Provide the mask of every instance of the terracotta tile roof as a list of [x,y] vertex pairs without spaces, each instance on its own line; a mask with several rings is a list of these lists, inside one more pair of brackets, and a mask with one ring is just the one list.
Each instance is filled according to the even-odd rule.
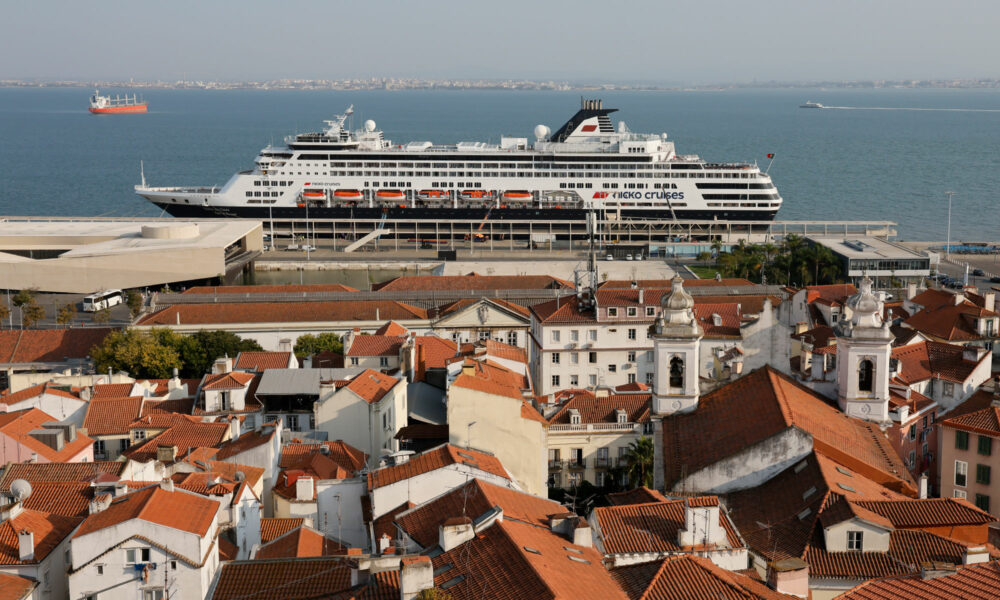
[[403,426],[394,437],[400,440],[432,440],[436,439],[447,440],[449,433],[449,428],[447,424],[442,425],[438,425],[416,422],[409,425]]
[[[154,415],[171,414],[190,415],[193,410],[195,401],[194,397],[156,401],[147,399],[142,408],[142,417],[145,417]],[[196,389],[197,384],[188,389]]]
[[995,435],[1000,434],[1000,408],[994,406],[990,406],[980,410],[963,414],[955,417],[949,418],[939,423],[943,427],[947,427],[987,435]]
[[883,517],[895,528],[920,528],[925,527],[981,525],[997,521],[995,517],[973,505],[965,499],[949,498],[935,498],[929,499],[889,500],[855,500],[853,503]]
[[233,367],[235,369],[244,369],[255,372],[259,372],[269,369],[282,369],[287,368],[291,360],[292,352],[258,351],[245,351],[239,353]]
[[99,435],[127,435],[129,431],[129,426],[135,419],[139,418],[144,397],[138,396],[135,397],[110,398],[90,401],[87,410],[84,420],[83,427],[91,437]]
[[536,421],[546,426],[550,423],[527,401],[523,399],[521,409],[521,419]]
[[417,356],[423,358],[424,368],[445,368],[448,360],[456,356],[458,352],[458,345],[455,341],[448,340],[435,336],[416,336],[415,340]]
[[815,392],[770,367],[763,367],[702,397],[695,411],[663,419],[665,479],[668,489],[681,478],[682,473],[692,473],[742,451],[747,447],[794,426],[812,434],[814,447],[880,482],[914,490],[915,484],[905,465],[877,425],[847,417]]
[[205,376],[201,385],[201,390],[221,390],[242,389],[248,386],[256,376],[252,373],[233,371],[226,373],[210,374]]
[[664,502],[668,500],[663,494],[653,489],[644,486],[633,489],[620,492],[609,493],[606,497],[610,505],[621,505],[642,504],[654,502]]
[[858,293],[857,288],[852,284],[831,284],[827,285],[822,285],[806,286],[807,294],[807,303],[811,303],[818,300],[823,300],[829,303],[843,304],[849,297]]
[[490,298],[484,297],[479,299],[473,298],[463,298],[440,307],[438,316],[441,317],[458,312],[472,306],[482,303],[493,304],[501,308],[515,313],[520,316],[525,318],[530,316],[530,312],[528,308],[500,298]]
[[948,290],[928,288],[924,290],[912,298],[911,302],[920,306],[925,309],[935,309],[945,305],[955,304],[956,292]]
[[523,390],[527,390],[529,385],[526,376],[488,361],[479,361],[466,359],[463,364],[463,372],[452,382],[451,387],[467,388],[489,394],[497,395],[520,400],[524,398]]
[[[327,459],[333,466],[332,470],[338,469],[351,473],[362,469],[367,459],[367,454],[360,450],[340,440],[335,441],[326,441],[314,444],[292,443],[282,447],[278,468],[285,469],[289,468],[300,469],[310,468],[316,464],[313,459],[318,456]],[[322,469],[316,472],[323,479],[330,479],[326,472]],[[328,448],[324,453],[323,447]]]
[[413,276],[402,276],[381,284],[372,286],[372,290],[385,291],[415,291],[426,290],[459,291],[511,290],[574,289],[570,282],[548,275],[519,275],[515,276],[497,275],[486,276],[471,273],[466,275],[443,276],[439,275]]
[[555,299],[533,305],[529,308],[537,320],[542,323],[577,323],[594,322],[595,318],[593,312],[582,313],[578,306],[578,299],[574,296]]
[[11,482],[17,479],[24,479],[33,484],[45,482],[88,482],[96,478],[117,481],[128,464],[121,461],[95,461],[82,463],[10,463],[4,468],[0,482],[0,492],[9,492]]
[[95,488],[88,482],[36,482],[31,482],[32,491],[29,497],[22,501],[23,508],[64,516],[83,517],[89,515],[89,503],[94,498]]
[[650,386],[640,382],[633,382],[619,385],[614,388],[616,391],[623,392],[645,392],[650,390]]
[[330,597],[329,600],[399,600],[400,596],[400,588],[399,571],[393,570],[370,574],[366,583]]
[[93,399],[122,398],[131,396],[134,385],[133,383],[120,383],[116,384],[98,384],[93,387],[93,393],[91,397]]
[[384,319],[405,320],[424,320],[428,318],[426,309],[394,301],[372,300],[359,300],[355,301],[230,303],[172,305],[140,319],[138,325],[175,325],[179,322],[183,325],[246,323],[365,321],[379,321]]
[[[713,278],[705,278],[701,279],[692,279],[684,281],[685,288],[692,287],[746,287],[758,285],[747,279],[741,278],[722,278],[720,281]],[[635,282],[638,288],[657,289],[664,289],[669,290],[671,287],[671,279],[652,279],[650,280],[636,280]],[[610,279],[599,284],[598,289],[627,289],[632,288],[633,281],[629,280],[612,280]]]
[[837,600],[875,600],[898,599],[927,600],[994,600],[997,596],[997,591],[1000,587],[1000,563],[995,561],[982,564],[963,566],[959,565],[954,574],[925,579],[918,574],[867,581],[839,596]]
[[[64,438],[64,446],[60,449],[55,449],[29,434],[33,431],[42,429],[45,423],[56,421],[52,416],[36,408],[4,413],[0,413],[0,432],[24,448],[23,457],[26,461],[31,458],[31,453],[36,453],[50,462],[68,462],[93,444],[93,440],[85,434],[78,432],[75,439],[71,441]],[[8,457],[16,454],[8,449]],[[22,452],[18,448],[17,453]]]
[[27,578],[5,573],[0,573],[0,600],[29,600],[35,597],[32,592],[38,586],[38,582],[32,579]]
[[73,329],[29,329],[0,331],[0,364],[21,363],[62,362],[68,358],[80,359],[89,357],[91,349],[102,342],[106,336],[115,329],[109,328],[77,328]]
[[468,466],[490,474],[509,479],[510,475],[506,471],[498,458],[491,454],[446,444],[409,457],[408,461],[402,464],[378,469],[368,474],[368,489],[372,490],[414,477],[437,469],[459,464]]
[[161,446],[173,446],[177,448],[176,460],[181,460],[190,449],[201,447],[214,447],[225,441],[230,434],[230,427],[228,423],[197,423],[177,424],[140,444],[134,445],[121,453],[130,459],[139,462],[146,462],[157,460],[157,449]]
[[314,600],[331,597],[335,593],[351,588],[351,566],[344,558],[319,557],[302,559],[276,559],[257,561],[235,561],[221,566],[212,600]]
[[274,294],[278,293],[307,295],[311,292],[356,292],[360,290],[349,286],[333,283],[335,284],[306,284],[268,285],[244,285],[222,286],[196,286],[189,288],[181,293],[190,295],[203,294],[215,295],[220,294]]
[[102,511],[88,516],[74,535],[75,538],[134,519],[138,519],[202,536],[206,535],[215,521],[219,503],[201,496],[182,491],[169,492],[155,485],[112,499],[109,507]]
[[617,423],[617,410],[625,410],[628,423],[643,423],[649,421],[651,406],[651,395],[635,393],[612,395],[598,398],[586,392],[576,395],[563,405],[548,421],[552,424],[571,424],[570,411],[575,410],[579,412],[581,424],[612,423]]
[[498,358],[515,361],[527,364],[528,362],[527,354],[524,349],[494,340],[487,340],[475,343],[478,348],[481,344],[485,349],[487,355]]
[[695,316],[704,331],[705,338],[737,338],[741,337],[740,328],[742,321],[741,308],[739,304],[733,303],[718,304],[702,303],[695,303],[693,310]]
[[[643,504],[630,504],[595,508],[593,515],[598,524],[605,553],[610,554],[638,553],[679,552],[688,548],[678,544],[678,532],[685,527],[685,503],[690,502],[699,506],[698,501],[704,499],[719,503],[716,497],[682,499]],[[720,510],[719,523],[726,531],[729,547],[740,548],[743,544],[729,518]]]
[[769,301],[772,307],[778,307],[782,301],[781,297],[772,295],[745,295],[723,296],[695,295],[693,297],[696,308],[698,304],[738,304],[744,317],[756,315],[760,314],[763,310],[764,302]]
[[237,472],[242,472],[245,480],[249,485],[254,486],[260,481],[266,470],[264,468],[249,465],[211,460],[194,459],[189,455],[184,461],[194,465],[205,472],[215,475],[219,475],[232,481],[237,481]]
[[240,485],[236,482],[223,477],[216,473],[175,473],[170,477],[176,488],[182,489],[206,496],[219,496],[236,493]]
[[231,440],[220,446],[214,457],[219,460],[224,460],[250,450],[264,444],[271,442],[275,434],[275,427],[266,425],[260,429],[245,433],[235,440]]
[[236,560],[239,552],[239,547],[223,536],[217,537],[219,561],[222,562],[226,562]]
[[975,412],[991,407],[993,401],[995,397],[994,393],[986,389],[981,388],[975,392],[966,400],[949,411],[945,416],[949,419]]
[[267,518],[265,517],[261,519],[261,541],[265,543],[269,542],[290,531],[303,525],[305,520],[302,518]]
[[722,600],[792,600],[796,597],[779,593],[769,588],[758,580],[739,573],[720,568],[707,558],[685,554],[668,557],[660,561],[612,569],[611,574],[632,600],[691,600],[695,598],[708,598]]
[[[81,523],[81,518],[62,516],[23,508],[19,514],[0,523],[0,565],[23,565],[40,563]],[[20,560],[18,531],[26,530],[34,533],[34,556],[28,560]]]
[[820,516],[820,522],[824,528],[828,528],[839,523],[849,520],[858,519],[890,531],[893,527],[892,523],[884,517],[865,508],[859,504],[848,500],[838,494],[823,510]]
[[980,339],[984,337],[977,332],[975,321],[980,318],[997,317],[997,313],[980,307],[967,300],[958,305],[946,304],[932,309],[926,308],[918,312],[902,323],[907,326],[931,337],[954,342]]
[[[964,347],[943,342],[926,341],[894,348],[891,356],[899,361],[900,371],[896,376],[906,384],[913,384],[937,376],[948,381],[962,383],[966,381],[981,361],[971,361],[963,359]],[[988,353],[980,360],[989,360]]]
[[406,342],[407,338],[402,336],[370,335],[358,335],[351,339],[350,347],[346,351],[345,356],[387,356],[398,357],[402,345]]
[[401,380],[391,376],[379,372],[372,369],[367,369],[350,380],[350,383],[343,387],[352,392],[368,403],[373,404],[380,401],[384,396],[398,384]]
[[792,334],[791,338],[811,345],[814,349],[829,346],[835,343],[836,334],[831,327],[824,325],[819,326],[799,334]]
[[432,559],[436,574],[434,581],[437,588],[445,588],[452,600],[512,600],[524,598],[543,599],[611,600],[628,598],[602,565],[602,556],[593,548],[573,545],[548,529],[513,520],[505,519],[486,528],[473,539]]
[[157,413],[141,416],[129,425],[130,430],[142,429],[149,430],[166,429],[180,425],[200,424],[203,421],[197,416],[166,412],[164,413]]
[[374,335],[383,336],[406,336],[410,333],[408,329],[395,321],[391,320],[387,322],[374,332]]
[[475,479],[416,507],[400,512],[394,519],[399,528],[424,549],[438,543],[438,526],[448,518],[466,516],[474,519],[499,505],[503,510],[503,518],[548,528],[548,516],[568,511],[565,507],[557,502]]
[[814,539],[802,558],[810,564],[810,577],[864,579],[898,575],[915,572],[922,562],[933,560],[962,564],[966,548],[963,544],[919,530],[898,530],[891,532],[888,552],[827,552],[822,546],[822,529],[816,528]]
[[10,406],[14,405],[19,402],[35,398],[45,394],[53,395],[82,402],[83,400],[76,395],[60,387],[56,387],[49,383],[44,383],[11,393],[7,389],[0,393],[0,403]]
[[347,548],[336,541],[306,526],[300,526],[261,546],[254,558],[257,560],[264,559],[303,557],[336,556],[347,554]]

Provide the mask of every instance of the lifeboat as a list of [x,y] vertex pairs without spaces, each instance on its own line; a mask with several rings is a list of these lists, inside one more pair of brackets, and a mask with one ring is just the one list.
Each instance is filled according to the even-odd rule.
[[334,191],[334,197],[341,199],[346,199],[355,200],[360,199],[364,196],[360,191],[353,189],[342,189]]
[[405,197],[405,194],[399,190],[386,189],[384,190],[380,190],[376,192],[376,197],[383,199],[401,199]]
[[483,190],[463,190],[461,193],[461,197],[464,199],[480,199],[484,198],[488,196],[487,192]]
[[531,193],[524,191],[508,191],[503,193],[503,198],[509,200],[523,200],[531,198]]
[[302,195],[307,198],[321,198],[325,197],[325,192],[313,190],[314,191],[305,191]]
[[447,192],[440,190],[435,190],[420,190],[417,195],[420,199],[424,200],[439,199],[443,199],[447,197]]

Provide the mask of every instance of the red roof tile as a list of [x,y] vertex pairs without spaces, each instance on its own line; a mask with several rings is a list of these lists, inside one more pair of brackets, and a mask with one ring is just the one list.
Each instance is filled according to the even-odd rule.
[[291,361],[292,353],[288,352],[258,351],[245,351],[239,353],[233,367],[235,369],[245,369],[250,371],[259,372],[269,369],[281,369],[288,368]]
[[216,459],[223,460],[235,456],[264,444],[270,443],[275,434],[275,427],[266,425],[260,429],[245,433],[235,440],[231,440],[220,446],[215,456]]
[[[68,462],[84,451],[92,444],[93,440],[83,433],[77,433],[75,439],[71,441],[64,438],[64,444],[62,448],[56,449],[30,435],[32,431],[43,429],[45,423],[56,421],[53,417],[38,409],[33,408],[24,410],[6,413],[0,413],[0,433],[4,434],[25,449],[24,460],[31,459],[31,453],[36,453],[50,462]],[[13,451],[7,456],[13,456]]]
[[823,300],[832,303],[843,304],[849,297],[858,293],[857,288],[852,284],[834,284],[806,286],[807,294],[807,302],[811,303],[818,300]]
[[0,573],[0,600],[27,600],[34,598],[33,591],[38,585],[37,581],[27,578],[5,573]]
[[[19,514],[0,523],[0,565],[23,565],[40,563],[81,523],[81,518],[62,516],[23,508]],[[33,532],[34,556],[27,560],[21,560],[18,533],[23,530]]]
[[415,340],[418,356],[423,356],[424,369],[433,368],[445,368],[448,360],[456,356],[458,352],[458,343],[435,336],[416,336]]
[[354,393],[367,403],[372,404],[380,401],[391,390],[400,382],[400,379],[379,372],[371,369],[367,369],[350,380],[350,382],[344,387]]
[[997,313],[980,307],[967,300],[959,304],[945,304],[933,309],[925,308],[904,321],[905,325],[926,335],[935,338],[953,342],[975,340],[984,337],[978,333],[975,321],[980,318],[997,317]]
[[574,289],[570,282],[548,275],[486,276],[473,274],[447,276],[435,275],[398,277],[382,284],[372,286],[373,290],[384,291],[408,291],[429,290],[452,291],[473,291],[531,289]]
[[716,304],[702,303],[695,303],[693,311],[696,318],[703,329],[706,338],[737,338],[741,337],[740,328],[742,321],[741,308],[739,304],[733,303]]
[[918,528],[925,527],[981,525],[997,521],[992,515],[976,507],[966,500],[954,498],[935,498],[931,499],[883,500],[855,500],[853,503],[883,517],[895,528]]
[[655,502],[664,502],[668,500],[664,495],[655,490],[644,486],[620,492],[609,493],[606,497],[610,505],[620,505],[641,504]]
[[924,600],[994,600],[1000,587],[1000,562],[964,566],[959,565],[954,574],[925,579],[918,574],[867,581],[839,596],[837,600],[876,600],[899,599]]
[[117,480],[124,471],[127,463],[119,461],[96,461],[81,463],[10,463],[4,468],[0,482],[0,492],[8,492],[12,481],[23,478],[33,484],[43,482],[88,482],[96,478],[103,479]]
[[351,566],[344,558],[319,557],[315,558],[276,559],[257,561],[235,561],[221,566],[212,600],[315,600],[332,597],[335,593],[351,588]]
[[75,538],[134,519],[138,519],[202,536],[206,535],[215,521],[219,503],[201,496],[182,491],[167,491],[155,485],[113,499],[109,507],[86,518],[74,535]]
[[409,334],[409,330],[405,327],[394,321],[387,321],[387,322],[374,332],[374,335],[383,336],[406,336]]
[[452,465],[461,464],[504,478],[510,478],[500,461],[494,455],[479,451],[454,446],[446,444],[412,456],[408,461],[402,464],[378,469],[368,474],[368,489],[372,490],[414,477],[434,470]]
[[83,426],[89,436],[108,435],[127,435],[129,431],[129,426],[135,419],[139,418],[144,397],[138,396],[136,397],[109,398],[90,401],[84,421]]
[[612,569],[611,574],[632,600],[691,600],[698,598],[725,600],[792,600],[796,597],[779,593],[769,588],[761,582],[745,575],[720,568],[707,558],[682,553],[659,561]]
[[891,356],[899,361],[900,370],[897,377],[906,384],[912,384],[927,380],[935,376],[953,382],[964,383],[983,360],[989,360],[988,352],[980,361],[963,360],[964,347],[942,342],[926,341],[894,348]]
[[242,389],[248,386],[256,376],[251,373],[233,371],[227,373],[209,374],[204,377],[201,387],[202,390],[221,390]]
[[483,345],[485,348],[487,355],[498,358],[515,361],[527,364],[528,362],[527,354],[524,349],[494,340],[484,340],[486,341],[477,342],[476,346]]
[[[696,504],[699,498],[690,498],[643,504],[634,504],[600,507],[594,509],[594,517],[598,524],[605,553],[609,554],[679,552],[687,548],[678,543],[678,534],[685,526],[685,502]],[[729,546],[733,548],[743,547],[735,528],[725,513],[720,511],[719,522],[726,532]],[[718,505],[718,498],[706,496],[705,500],[713,501]]]
[[[363,468],[367,459],[367,454],[360,450],[340,440],[335,441],[326,441],[314,444],[294,443],[288,444],[282,447],[279,463],[279,469],[307,469],[314,465],[313,460],[314,456],[321,456],[329,460],[334,467],[352,473]],[[323,472],[316,472],[323,479],[332,478]],[[322,450],[325,446],[326,450]]]
[[176,325],[178,321],[182,325],[198,325],[240,323],[366,321],[380,321],[384,319],[405,320],[427,320],[427,310],[395,301],[365,300],[355,301],[229,303],[172,305],[140,319],[138,325]]
[[373,335],[357,335],[352,338],[350,346],[346,352],[345,356],[391,356],[398,357],[401,347],[407,338],[401,336]]
[[343,555],[347,554],[347,548],[336,541],[306,526],[300,526],[261,546],[254,558],[258,560],[280,558],[332,556]]
[[520,400],[524,398],[523,390],[528,390],[529,384],[526,377],[522,374],[488,361],[478,361],[466,359],[463,365],[462,373],[451,383],[453,387],[467,388],[489,394],[497,395]]
[[311,292],[355,292],[360,291],[355,288],[341,284],[289,284],[285,285],[244,285],[222,286],[195,286],[187,289],[182,293],[190,295],[207,294],[211,295],[228,294],[275,294],[279,293],[307,295]]
[[32,399],[45,394],[53,395],[82,402],[84,401],[76,395],[59,387],[55,387],[49,383],[44,383],[23,389],[17,392],[11,393],[7,389],[0,393],[0,404],[4,404],[12,406],[22,401]]
[[[193,397],[168,400],[161,400],[157,401],[148,399],[144,402],[142,410],[142,417],[157,415],[173,414],[182,415],[190,415],[193,410],[195,401]],[[197,384],[194,384],[193,391]]]
[[617,410],[624,410],[628,423],[639,423],[648,422],[650,417],[651,401],[651,395],[635,393],[611,395],[599,398],[588,392],[581,392],[565,403],[549,420],[550,424],[571,424],[571,409],[579,413],[581,424],[611,423],[617,423]]
[[89,513],[89,505],[94,496],[96,488],[88,482],[36,482],[31,482],[32,492],[22,503],[24,508],[63,516],[84,517]]
[[261,541],[265,543],[269,542],[290,531],[305,524],[303,518],[266,518],[261,518]]
[[[747,279],[741,278],[723,278],[719,280],[712,278],[692,279],[683,281],[685,288],[696,287],[748,287],[758,285]],[[635,283],[637,288],[658,289],[670,290],[671,286],[671,279],[652,279],[650,280],[636,280]],[[598,289],[631,289],[633,285],[633,280],[607,280],[598,285]]]
[[940,423],[942,427],[946,427],[988,435],[995,435],[1000,434],[1000,408],[994,406],[990,406],[980,410],[963,414],[959,416],[946,419]]
[[69,358],[81,359],[89,357],[91,349],[102,342],[107,335],[114,330],[110,328],[77,328],[75,329],[29,329],[0,331],[0,363],[62,362]]
[[423,548],[434,546],[438,540],[438,526],[448,518],[465,516],[475,518],[498,506],[503,509],[503,518],[548,528],[548,515],[566,512],[566,508],[557,502],[478,480],[473,478],[467,483],[421,505],[399,513],[394,520],[398,526],[412,539]]
[[92,399],[122,398],[131,396],[134,385],[133,383],[119,383],[115,384],[98,384],[93,387]]
[[191,448],[214,447],[225,441],[230,434],[230,427],[228,423],[189,423],[183,424],[177,424],[141,444],[135,445],[123,452],[126,457],[137,462],[146,462],[157,460],[157,451],[160,446],[172,446],[177,449],[176,460],[181,460]]

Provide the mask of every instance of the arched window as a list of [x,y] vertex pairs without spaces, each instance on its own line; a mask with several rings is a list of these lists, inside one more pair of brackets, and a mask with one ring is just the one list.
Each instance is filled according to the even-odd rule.
[[669,381],[669,387],[683,387],[684,375],[684,359],[678,356],[676,356],[670,360]]
[[872,361],[868,359],[863,359],[859,365],[859,391],[864,392],[873,392],[873,383],[874,365]]

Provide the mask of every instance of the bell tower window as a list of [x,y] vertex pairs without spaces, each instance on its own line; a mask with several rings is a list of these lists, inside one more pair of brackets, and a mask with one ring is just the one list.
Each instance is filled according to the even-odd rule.
[[683,387],[684,377],[684,359],[678,356],[674,356],[670,361],[669,378],[669,387]]
[[865,359],[860,362],[859,369],[858,389],[862,392],[873,392],[873,383],[874,365],[872,361],[868,359]]

